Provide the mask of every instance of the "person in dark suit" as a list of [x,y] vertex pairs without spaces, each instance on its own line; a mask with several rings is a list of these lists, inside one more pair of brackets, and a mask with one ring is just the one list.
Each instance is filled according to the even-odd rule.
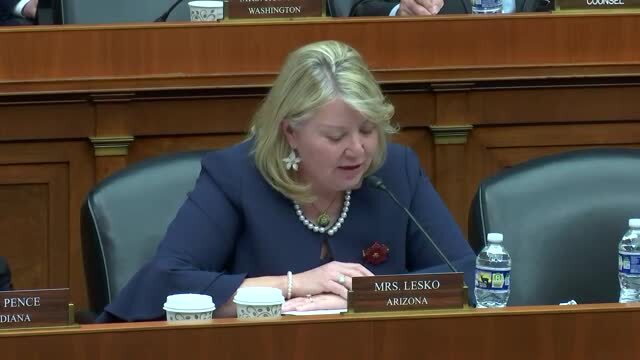
[[0,25],[27,25],[32,24],[36,17],[38,2],[38,0],[0,0]]
[[11,280],[11,273],[7,262],[5,258],[0,256],[0,291],[6,291],[13,290],[13,288]]
[[450,260],[464,273],[468,286],[473,287],[475,256],[454,220],[422,170],[417,155],[405,146],[389,143],[387,138],[398,130],[390,123],[394,110],[358,53],[346,44],[335,41],[324,41],[305,46],[290,54],[271,90],[254,116],[250,134],[245,142],[204,155],[199,179],[169,227],[153,258],[133,277],[99,318],[100,322],[153,320],[164,318],[163,304],[169,294],[194,293],[211,295],[217,307],[214,316],[236,315],[232,297],[240,286],[266,286],[280,289],[286,300],[282,310],[345,309],[353,277],[414,272],[447,272],[447,266],[402,209],[394,204],[385,192],[363,182],[367,176],[376,175],[415,216]]
[[[471,12],[471,6],[469,0],[365,0],[360,0],[355,3],[351,10],[351,16],[386,16],[390,15],[407,16],[445,14],[463,14]],[[515,0],[515,12],[551,11],[553,7],[553,3],[549,0]]]
[[392,1],[384,0],[359,0],[352,6],[351,16],[386,16],[391,15],[404,16],[433,15],[438,14],[446,3],[451,2],[460,1],[462,0],[396,0]]

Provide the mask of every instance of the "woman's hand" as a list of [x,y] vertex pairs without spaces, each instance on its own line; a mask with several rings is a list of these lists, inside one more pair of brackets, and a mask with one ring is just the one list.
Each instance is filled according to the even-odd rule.
[[292,297],[304,297],[308,295],[315,295],[325,293],[331,293],[339,296],[346,301],[347,297],[348,291],[352,289],[352,278],[362,276],[373,276],[373,273],[360,264],[354,263],[346,263],[334,261],[305,272],[293,275],[293,280]]
[[283,312],[290,311],[301,311],[324,310],[343,309],[347,308],[347,301],[346,299],[334,294],[321,294],[307,297],[300,297],[294,298],[284,303],[282,308]]

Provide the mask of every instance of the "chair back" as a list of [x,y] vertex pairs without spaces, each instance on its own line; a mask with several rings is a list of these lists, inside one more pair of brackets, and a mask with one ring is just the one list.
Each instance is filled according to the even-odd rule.
[[477,254],[485,244],[487,233],[495,232],[504,233],[504,244],[512,258],[510,305],[558,304],[572,299],[579,303],[617,302],[619,294],[617,244],[627,229],[628,218],[640,217],[640,149],[610,149],[596,148],[543,157],[513,167],[483,181],[480,185],[471,206],[469,218],[469,240]]
[[[66,24],[84,24],[130,22],[152,22],[166,12],[175,2],[175,0],[111,0],[107,1],[99,0],[61,0],[62,4],[62,21]],[[168,20],[171,21],[190,21],[188,1],[182,1],[170,14]]]
[[143,161],[127,168],[109,177],[99,184],[89,193],[81,210],[81,237],[90,309],[95,314],[101,313],[105,306],[110,303],[129,280],[155,252],[157,246],[163,238],[169,224],[173,219],[188,193],[193,187],[201,169],[201,160],[206,151],[193,151],[162,156]]

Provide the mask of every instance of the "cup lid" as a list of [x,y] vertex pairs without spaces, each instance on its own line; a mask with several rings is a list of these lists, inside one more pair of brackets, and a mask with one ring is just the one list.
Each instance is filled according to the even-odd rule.
[[195,0],[197,1],[192,1],[188,2],[188,5],[192,7],[196,7],[215,8],[219,8],[224,6],[224,2],[222,1],[215,1]]
[[284,304],[284,297],[280,289],[269,287],[243,287],[238,289],[233,300],[236,303],[250,305],[261,305]]
[[163,307],[166,311],[168,309],[172,311],[210,311],[215,309],[215,305],[212,300],[212,297],[208,295],[196,294],[186,293],[188,294],[179,294],[169,295]]

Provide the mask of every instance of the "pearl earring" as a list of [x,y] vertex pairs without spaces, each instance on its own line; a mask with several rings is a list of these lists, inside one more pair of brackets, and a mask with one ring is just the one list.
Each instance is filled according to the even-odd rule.
[[294,149],[292,149],[287,158],[283,158],[282,160],[285,164],[287,170],[291,170],[292,169],[295,171],[297,171],[299,167],[298,165],[301,161],[301,158],[297,156],[297,155]]

